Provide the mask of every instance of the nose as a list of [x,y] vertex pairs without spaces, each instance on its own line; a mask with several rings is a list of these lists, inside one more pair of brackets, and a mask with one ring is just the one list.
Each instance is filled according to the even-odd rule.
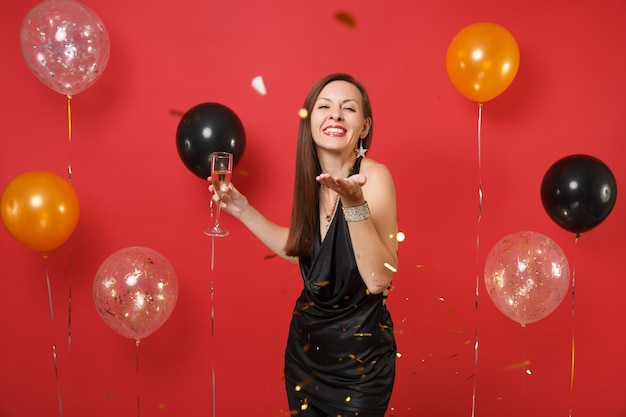
[[341,110],[339,109],[333,109],[333,110],[330,117],[334,120],[339,121],[343,120],[343,116]]

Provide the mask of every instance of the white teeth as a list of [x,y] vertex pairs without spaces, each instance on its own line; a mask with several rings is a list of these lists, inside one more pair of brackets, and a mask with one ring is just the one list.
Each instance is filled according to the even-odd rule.
[[345,130],[340,128],[328,128],[324,130],[326,133],[337,134],[344,134],[345,132]]

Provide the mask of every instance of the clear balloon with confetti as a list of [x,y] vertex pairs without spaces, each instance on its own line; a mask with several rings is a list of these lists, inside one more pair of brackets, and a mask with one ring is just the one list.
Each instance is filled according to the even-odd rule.
[[110,41],[105,25],[92,9],[74,0],[45,0],[32,8],[23,20],[20,32],[20,43],[22,55],[28,66],[41,81],[56,92],[69,96],[82,92],[91,86],[101,77],[108,62],[110,54]]
[[499,310],[507,316],[523,325],[540,320],[552,313],[559,305],[563,299],[569,286],[569,267],[567,259],[560,247],[551,239],[539,233],[528,231],[523,231],[510,234],[502,239],[493,246],[486,259],[484,271],[484,280],[489,296]]
[[97,272],[94,284],[93,293],[95,305],[101,317],[108,326],[120,335],[134,339],[138,342],[158,330],[167,320],[173,312],[178,296],[178,282],[176,274],[172,266],[166,258],[155,250],[144,247],[136,246],[122,249],[109,256],[101,265]]

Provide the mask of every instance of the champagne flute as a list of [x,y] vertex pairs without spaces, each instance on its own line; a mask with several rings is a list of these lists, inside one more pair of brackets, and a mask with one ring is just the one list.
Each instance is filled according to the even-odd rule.
[[[225,191],[228,189],[232,175],[233,157],[232,153],[226,152],[213,152],[211,156],[211,180],[213,185],[214,191],[218,196],[221,199]],[[215,221],[213,226],[206,229],[204,233],[209,236],[218,237],[223,237],[228,235],[229,231],[220,227],[220,210],[221,212],[220,202],[216,203]]]

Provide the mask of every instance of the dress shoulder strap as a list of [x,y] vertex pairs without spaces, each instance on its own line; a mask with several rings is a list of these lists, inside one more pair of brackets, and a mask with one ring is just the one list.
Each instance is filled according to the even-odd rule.
[[357,158],[351,172],[351,175],[358,174],[360,171],[360,167],[363,157],[361,156]]

